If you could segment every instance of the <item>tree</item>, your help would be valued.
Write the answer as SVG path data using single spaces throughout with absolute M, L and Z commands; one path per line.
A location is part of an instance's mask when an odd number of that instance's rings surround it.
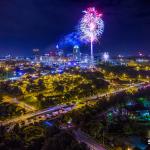
M 128 135 L 130 135 L 134 132 L 133 131 L 130 125 L 130 124 L 126 123 L 125 125 L 124 123 L 123 129 L 124 133 Z
M 45 143 L 42 149 L 43 150 L 87 150 L 87 147 L 83 144 L 79 145 L 81 144 L 78 144 L 76 140 L 69 134 L 65 132 L 59 132 L 61 133 L 54 135 L 56 136 L 50 137 L 48 138 Z

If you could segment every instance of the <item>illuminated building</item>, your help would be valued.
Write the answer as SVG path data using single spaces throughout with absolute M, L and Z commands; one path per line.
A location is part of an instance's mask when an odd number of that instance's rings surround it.
M 40 50 L 36 48 L 37 49 L 33 49 L 33 54 L 35 62 L 36 61 L 40 61 Z
M 81 54 L 79 48 L 78 44 L 77 46 L 76 44 L 73 48 L 73 60 L 76 61 L 80 61 Z
M 48 65 L 59 64 L 57 65 L 62 64 L 66 62 L 66 58 L 64 57 L 58 57 L 60 56 L 53 54 L 55 53 L 48 53 L 50 54 L 45 54 L 45 55 L 40 57 L 40 62 L 44 63 L 44 64 Z
M 64 51 L 62 49 L 61 50 L 57 44 L 56 47 L 56 52 L 59 57 L 60 57 L 64 56 Z

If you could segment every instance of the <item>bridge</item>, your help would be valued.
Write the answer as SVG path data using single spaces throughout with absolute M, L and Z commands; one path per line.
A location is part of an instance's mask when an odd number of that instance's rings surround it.
M 40 121 L 40 120 L 53 119 L 70 111 L 74 108 L 75 105 L 58 105 L 58 106 L 46 108 L 46 109 L 31 113 L 26 114 L 12 119 L 7 120 L 3 122 L 1 122 L 2 127 L 3 126 L 7 126 L 15 124 L 19 124 L 20 126 L 24 125 L 28 125 L 28 124 Z

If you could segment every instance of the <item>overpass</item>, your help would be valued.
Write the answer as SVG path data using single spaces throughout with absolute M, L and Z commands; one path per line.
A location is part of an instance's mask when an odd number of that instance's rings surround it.
M 80 130 L 75 130 L 77 131 L 74 130 L 73 132 L 77 141 L 81 143 L 85 143 L 90 149 L 91 150 L 106 150 L 102 145 L 98 143 L 94 140 L 88 135 Z
M 11 124 L 23 122 L 25 122 L 25 120 L 32 119 L 35 117 L 36 117 L 44 115 L 46 116 L 42 118 L 45 119 L 43 118 L 47 119 L 45 118 L 53 119 L 55 116 L 55 118 L 72 110 L 78 106 L 76 105 L 58 105 L 54 107 L 51 107 L 31 113 L 26 114 L 12 119 L 9 119 L 0 123 L 1 125 L 5 126 Z M 146 83 L 144 82 L 142 83 L 134 84 L 124 88 L 116 90 L 117 91 L 110 92 L 103 94 L 90 97 L 85 100 L 94 100 L 98 98 L 107 97 L 113 94 L 121 93 L 122 92 L 131 89 L 129 88 L 137 87 L 139 89 L 150 87 L 150 83 Z M 45 115 L 48 114 L 52 114 L 48 116 Z M 85 102 L 86 104 L 86 101 Z
M 31 113 L 26 114 L 15 118 L 6 120 L 6 121 L 1 122 L 1 125 L 4 126 L 10 125 L 18 123 L 25 122 L 26 124 L 26 120 L 33 120 L 37 121 L 38 120 L 43 120 L 41 119 L 46 120 L 47 118 L 52 119 L 53 119 L 72 110 L 74 107 L 74 105 L 58 105 L 58 106 L 46 108 L 46 109 Z

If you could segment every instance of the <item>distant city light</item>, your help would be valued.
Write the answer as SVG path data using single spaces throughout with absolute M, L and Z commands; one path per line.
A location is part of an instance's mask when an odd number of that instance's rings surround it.
M 75 44 L 74 49 L 78 49 L 79 47 L 80 46 L 76 45 Z
M 144 56 L 142 52 L 138 52 L 139 56 L 142 56 L 140 57 Z
M 56 48 L 59 49 L 59 45 L 57 43 Z
M 110 60 L 109 59 L 110 57 L 108 52 L 104 52 L 103 57 L 102 55 L 102 60 L 106 62 Z

